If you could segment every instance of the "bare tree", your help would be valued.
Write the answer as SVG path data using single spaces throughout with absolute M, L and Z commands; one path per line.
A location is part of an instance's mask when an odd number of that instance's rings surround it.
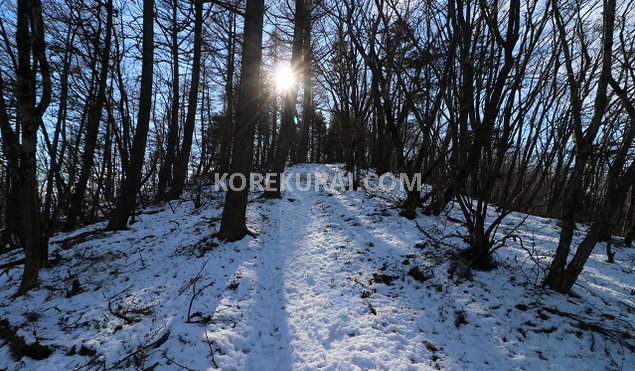
M 608 101 L 607 90 L 611 77 L 613 42 L 615 22 L 615 0 L 604 0 L 603 5 L 602 46 L 601 51 L 601 71 L 597 81 L 593 110 L 593 114 L 586 129 L 583 120 L 582 95 L 581 82 L 576 76 L 573 57 L 568 46 L 566 25 L 561 12 L 560 5 L 557 1 L 553 0 L 554 20 L 558 34 L 563 45 L 562 51 L 567 74 L 567 81 L 570 91 L 573 141 L 575 145 L 575 162 L 574 167 L 569 177 L 564 195 L 562 225 L 559 243 L 546 280 L 547 284 L 555 290 L 561 292 L 567 292 L 576 280 L 588 255 L 595 244 L 595 237 L 591 236 L 587 243 L 577 249 L 576 255 L 568 267 L 566 265 L 572 242 L 575 226 L 577 212 L 584 193 L 583 182 L 587 165 L 593 152 L 593 144 L 602 123 Z M 579 41 L 585 44 L 585 39 Z
M 264 0 L 247 0 L 245 19 L 243 50 L 241 69 L 241 78 L 238 91 L 238 102 L 236 118 L 236 125 L 231 164 L 231 173 L 242 176 L 245 182 L 249 181 L 252 164 L 253 148 L 253 142 L 256 124 L 260 118 L 259 110 L 260 90 L 260 73 L 262 54 L 262 40 L 264 9 Z M 249 190 L 246 185 L 242 190 L 229 190 L 226 196 L 219 234 L 220 238 L 231 241 L 239 240 L 250 233 L 246 225 L 246 211 Z
M 281 195 L 281 187 L 282 175 L 284 171 L 291 144 L 295 136 L 295 126 L 297 121 L 296 110 L 298 90 L 298 78 L 302 65 L 303 43 L 303 34 L 305 30 L 305 24 L 307 16 L 307 8 L 304 0 L 295 0 L 295 6 L 294 23 L 293 42 L 291 60 L 291 73 L 295 76 L 290 86 L 284 93 L 281 117 L 280 132 L 278 136 L 275 152 L 270 170 L 272 176 L 269 180 L 269 186 L 264 195 L 269 198 L 279 198 Z
M 0 73 L 0 125 L 2 136 L 3 151 L 8 161 L 8 166 L 14 186 L 10 191 L 16 193 L 10 196 L 19 211 L 20 228 L 19 235 L 25 254 L 25 266 L 21 283 L 16 295 L 22 295 L 37 285 L 40 267 L 47 260 L 48 244 L 42 242 L 41 220 L 39 210 L 39 202 L 36 158 L 38 129 L 42 123 L 42 117 L 51 100 L 51 86 L 49 66 L 46 56 L 46 51 L 41 3 L 39 0 L 18 0 L 17 8 L 16 48 L 17 52 L 17 78 L 15 92 L 17 103 L 17 126 L 19 134 L 11 128 L 4 97 L 4 78 Z M 40 100 L 36 103 L 36 77 L 38 73 L 42 80 L 42 89 Z
M 160 202 L 164 198 L 168 184 L 172 178 L 174 164 L 177 152 L 179 125 L 180 81 L 180 43 L 178 39 L 179 32 L 184 27 L 178 24 L 178 12 L 179 6 L 178 0 L 171 0 L 170 18 L 170 22 L 169 26 L 162 26 L 161 22 L 157 22 L 165 32 L 169 34 L 169 45 L 171 53 L 172 73 L 171 96 L 171 101 L 169 113 L 170 120 L 169 122 L 168 135 L 164 158 L 161 163 L 155 200 Z
M 143 0 L 143 48 L 141 85 L 139 109 L 136 128 L 131 153 L 130 166 L 122 185 L 117 206 L 112 213 L 108 226 L 109 230 L 118 230 L 125 229 L 129 218 L 135 208 L 136 198 L 141 186 L 143 165 L 145 160 L 145 154 L 152 104 L 152 89 L 154 58 L 154 0 Z
M 81 213 L 87 184 L 93 167 L 95 154 L 95 148 L 104 105 L 106 97 L 106 88 L 109 71 L 111 44 L 111 39 L 113 23 L 113 7 L 112 0 L 110 0 L 105 4 L 106 12 L 106 21 L 105 40 L 102 48 L 101 65 L 99 75 L 96 79 L 98 86 L 96 96 L 90 98 L 89 109 L 86 126 L 86 132 L 83 146 L 82 165 L 80 175 L 71 200 L 71 205 L 66 217 L 65 230 L 71 230 L 75 227 L 76 221 Z
M 194 5 L 194 46 L 193 61 L 190 90 L 188 100 L 188 107 L 183 136 L 183 142 L 176 161 L 171 187 L 168 193 L 168 199 L 176 199 L 182 194 L 188 168 L 195 124 L 197 110 L 198 94 L 200 81 L 201 67 L 201 48 L 202 42 L 203 6 L 201 0 L 195 0 Z

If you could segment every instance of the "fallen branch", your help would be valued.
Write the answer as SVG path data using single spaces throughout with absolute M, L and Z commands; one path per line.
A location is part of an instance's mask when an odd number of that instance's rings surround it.
M 15 261 L 14 261 L 0 265 L 0 269 L 12 268 L 25 263 L 25 259 L 23 258 Z
M 175 365 L 188 371 L 197 371 L 195 370 L 190 368 L 179 363 L 175 360 L 171 358 L 166 355 L 163 356 L 170 362 L 175 364 Z
M 213 364 L 216 369 L 219 369 L 219 367 L 215 359 L 215 351 L 213 348 L 213 340 L 212 342 L 209 338 L 208 332 L 206 330 L 205 334 L 207 342 L 210 352 L 211 359 Z
M 431 241 L 437 243 L 435 244 L 440 244 L 440 243 L 437 239 L 432 237 L 429 233 L 422 228 L 416 220 L 415 219 L 415 224 L 417 229 L 427 238 Z
M 112 368 L 116 368 L 118 367 L 128 360 L 142 353 L 149 349 L 154 349 L 158 348 L 166 342 L 169 338 L 171 332 L 169 330 L 164 334 L 157 340 L 153 342 L 146 345 L 141 346 L 134 352 L 128 355 L 112 365 Z
M 76 245 L 97 237 L 97 236 L 105 231 L 101 229 L 90 231 L 82 233 L 76 236 L 75 236 L 62 240 L 54 242 L 59 245 L 62 250 L 68 250 Z

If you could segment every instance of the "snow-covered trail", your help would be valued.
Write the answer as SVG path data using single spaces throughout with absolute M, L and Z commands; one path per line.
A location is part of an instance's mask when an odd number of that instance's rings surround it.
M 246 333 L 241 334 L 249 345 L 247 350 L 236 347 L 235 352 L 226 354 L 235 361 L 242 358 L 245 362 L 238 362 L 239 368 L 272 370 L 314 368 L 346 369 L 355 366 L 364 369 L 391 365 L 395 368 L 403 368 L 413 364 L 413 360 L 426 353 L 423 341 L 415 338 L 408 339 L 414 346 L 407 345 L 403 338 L 389 339 L 385 335 L 393 330 L 389 323 L 373 323 L 367 319 L 371 307 L 361 295 L 372 273 L 381 267 L 368 266 L 361 253 L 375 244 L 360 236 L 360 227 L 364 233 L 374 227 L 356 220 L 366 211 L 349 204 L 350 200 L 338 193 L 327 195 L 322 192 L 289 189 L 280 200 L 264 201 L 260 212 L 266 216 L 260 227 L 260 235 L 253 241 L 254 259 L 244 263 L 239 270 L 243 281 L 249 281 L 251 299 L 243 310 Z M 403 351 L 411 356 L 399 358 L 394 355 Z M 241 343 L 236 339 L 231 339 L 228 343 Z M 392 245 L 397 251 L 400 245 Z

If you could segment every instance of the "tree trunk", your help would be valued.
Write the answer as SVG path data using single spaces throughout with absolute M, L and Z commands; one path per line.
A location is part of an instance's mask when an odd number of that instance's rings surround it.
M 237 110 L 236 130 L 231 163 L 231 174 L 242 174 L 248 182 L 252 165 L 253 147 L 253 140 L 255 132 L 255 127 L 260 117 L 259 111 L 260 89 L 260 71 L 262 55 L 262 38 L 264 11 L 264 0 L 247 0 L 245 19 L 243 53 L 241 67 L 241 79 L 239 87 L 239 98 Z M 241 240 L 249 232 L 246 226 L 246 210 L 248 199 L 248 187 L 241 190 L 228 190 L 225 201 L 219 234 L 219 238 L 231 241 Z
M 81 172 L 71 200 L 71 206 L 67 216 L 64 228 L 68 232 L 75 227 L 77 218 L 82 212 L 84 197 L 87 185 L 92 169 L 94 162 L 94 155 L 97 138 L 102 115 L 102 111 L 106 95 L 106 88 L 108 76 L 111 44 L 111 39 L 113 19 L 113 11 L 112 0 L 109 0 L 106 4 L 107 17 L 105 42 L 103 48 L 98 90 L 95 100 L 91 103 L 87 121 Z
M 179 92 L 180 88 L 178 34 L 177 17 L 178 5 L 177 0 L 173 0 L 172 17 L 171 47 L 173 68 L 172 77 L 172 93 L 170 111 L 170 123 L 168 131 L 168 135 L 165 159 L 161 164 L 157 189 L 155 197 L 155 201 L 160 201 L 164 198 L 167 186 L 172 178 L 172 173 L 176 155 L 178 142 L 178 132 L 179 104 L 180 96 Z
M 236 15 L 232 13 L 230 16 L 230 29 L 227 46 L 228 46 L 227 65 L 227 76 L 225 90 L 225 101 L 226 99 L 225 115 L 221 129 L 220 150 L 219 173 L 223 174 L 229 172 L 232 147 L 232 141 L 233 137 L 232 132 L 234 125 L 234 77 L 235 65 L 236 43 L 235 39 L 236 27 Z
M 633 181 L 633 171 L 634 166 L 630 166 L 630 168 L 625 176 L 620 179 L 614 178 L 610 188 L 605 202 L 600 213 L 596 217 L 583 241 L 579 245 L 571 261 L 566 268 L 554 269 L 554 265 L 551 266 L 546 282 L 554 290 L 561 293 L 568 293 L 576 282 L 579 275 L 582 271 L 587 260 L 596 245 L 613 225 L 612 221 L 622 201 L 622 196 L 628 187 L 628 183 Z
M 302 163 L 306 161 L 308 153 L 310 131 L 312 126 L 313 114 L 312 73 L 311 69 L 312 59 L 311 30 L 311 8 L 310 0 L 308 0 L 306 6 L 303 34 L 303 64 L 302 68 L 303 84 L 303 114 L 296 159 L 296 163 Z
M 567 48 L 563 48 L 571 93 L 571 102 L 573 113 L 573 135 L 576 153 L 576 160 L 573 172 L 568 184 L 564 206 L 566 208 L 562 221 L 560 240 L 546 279 L 546 284 L 556 291 L 563 293 L 568 292 L 579 275 L 588 256 L 603 232 L 597 229 L 611 226 L 608 218 L 612 217 L 612 213 L 606 214 L 604 220 L 600 220 L 592 224 L 591 228 L 568 267 L 566 265 L 571 246 L 579 204 L 583 199 L 584 193 L 583 184 L 585 168 L 592 153 L 592 145 L 601 123 L 608 102 L 607 95 L 607 89 L 611 75 L 613 37 L 615 22 L 615 0 L 608 0 L 604 3 L 603 16 L 602 56 L 602 69 L 599 77 L 595 96 L 593 114 L 587 128 L 583 133 L 583 127 L 580 108 L 582 104 L 579 96 L 579 84 L 574 78 L 572 60 Z M 565 30 L 554 0 L 556 22 L 561 39 L 565 41 Z M 611 199 L 615 197 L 609 185 L 606 203 L 612 203 Z M 619 204 L 613 204 L 613 208 L 619 208 Z
M 154 60 L 154 17 L 153 0 L 143 0 L 143 37 L 142 68 L 140 100 L 137 124 L 131 152 L 132 154 L 128 172 L 120 191 L 120 197 L 117 206 L 113 212 L 107 228 L 111 230 L 121 230 L 126 228 L 129 217 L 134 209 L 137 195 L 140 189 L 150 118 L 152 106 L 152 87 Z
M 4 216 L 6 221 L 6 229 L 3 233 L 3 241 L 15 241 L 15 237 L 21 242 L 21 227 L 19 211 L 18 194 L 17 188 L 19 185 L 18 172 L 19 174 L 19 158 L 21 150 L 18 134 L 12 130 L 4 96 L 4 83 L 2 71 L 0 69 L 0 124 L 2 144 L 2 149 L 4 156 L 7 160 L 6 177 L 6 181 L 4 185 L 7 196 L 3 207 L 5 212 Z
M 68 80 L 73 52 L 72 46 L 75 39 L 76 29 L 68 30 L 66 45 L 67 47 L 65 51 L 61 76 L 59 99 L 57 117 L 52 147 L 49 152 L 50 161 L 50 165 L 47 177 L 47 184 L 45 196 L 43 216 L 43 224 L 42 228 L 46 228 L 47 233 L 51 233 L 52 223 L 51 211 L 53 200 L 53 191 L 55 182 L 57 182 L 59 188 L 63 181 L 60 174 L 60 162 L 64 161 L 61 155 L 58 156 L 58 149 L 60 142 L 60 136 L 63 135 L 63 129 L 65 126 L 67 115 L 69 85 Z M 62 138 L 62 147 L 66 141 Z
M 188 100 L 188 110 L 184 130 L 182 147 L 181 148 L 174 171 L 171 187 L 168 193 L 167 199 L 176 199 L 181 196 L 187 175 L 189 161 L 195 124 L 201 66 L 202 22 L 203 24 L 202 0 L 194 1 L 195 14 L 194 37 L 194 49 L 191 85 Z
M 281 125 L 276 148 L 270 171 L 272 174 L 271 182 L 268 190 L 265 191 L 264 196 L 268 198 L 279 198 L 281 195 L 281 183 L 286 161 L 293 138 L 295 134 L 296 108 L 298 89 L 297 77 L 299 72 L 302 55 L 302 37 L 304 24 L 306 16 L 306 10 L 304 0 L 296 0 L 292 54 L 291 59 L 291 70 L 294 77 L 294 81 L 284 95 L 281 117 Z
M 626 247 L 631 247 L 633 240 L 635 236 L 635 187 L 631 184 L 630 195 L 630 203 L 626 214 L 624 226 L 624 238 L 623 242 Z
M 37 285 L 39 270 L 48 252 L 48 246 L 42 245 L 48 240 L 41 233 L 41 217 L 39 210 L 36 155 L 38 128 L 42 121 L 42 117 L 50 102 L 50 75 L 49 66 L 45 54 L 44 27 L 42 17 L 41 2 L 37 0 L 19 0 L 17 4 L 17 16 L 16 45 L 18 57 L 16 89 L 19 135 L 10 128 L 3 97 L 0 109 L 0 123 L 2 131 L 4 150 L 11 168 L 15 171 L 16 187 L 12 190 L 18 194 L 10 196 L 18 202 L 19 208 L 20 235 L 25 255 L 25 266 L 22 280 L 16 295 L 22 295 Z M 42 96 L 40 102 L 36 104 L 36 69 L 38 68 L 41 76 Z

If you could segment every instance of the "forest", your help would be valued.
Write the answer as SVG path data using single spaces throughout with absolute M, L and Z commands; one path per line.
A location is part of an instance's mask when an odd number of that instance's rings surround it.
M 635 34 L 634 0 L 23 0 L 0 0 L 0 368 L 87 369 L 125 368 L 148 369 L 505 369 L 550 368 L 632 369 L 635 365 Z M 346 180 L 347 190 L 300 189 L 314 178 L 332 185 L 336 176 Z M 370 189 L 369 176 L 380 180 L 396 174 L 398 186 L 390 190 Z M 225 186 L 240 178 L 249 185 L 255 174 L 265 189 Z M 487 327 L 487 346 L 478 343 L 479 327 Z M 284 187 L 285 174 L 296 176 L 296 187 Z M 417 186 L 406 187 L 403 178 L 421 180 Z

